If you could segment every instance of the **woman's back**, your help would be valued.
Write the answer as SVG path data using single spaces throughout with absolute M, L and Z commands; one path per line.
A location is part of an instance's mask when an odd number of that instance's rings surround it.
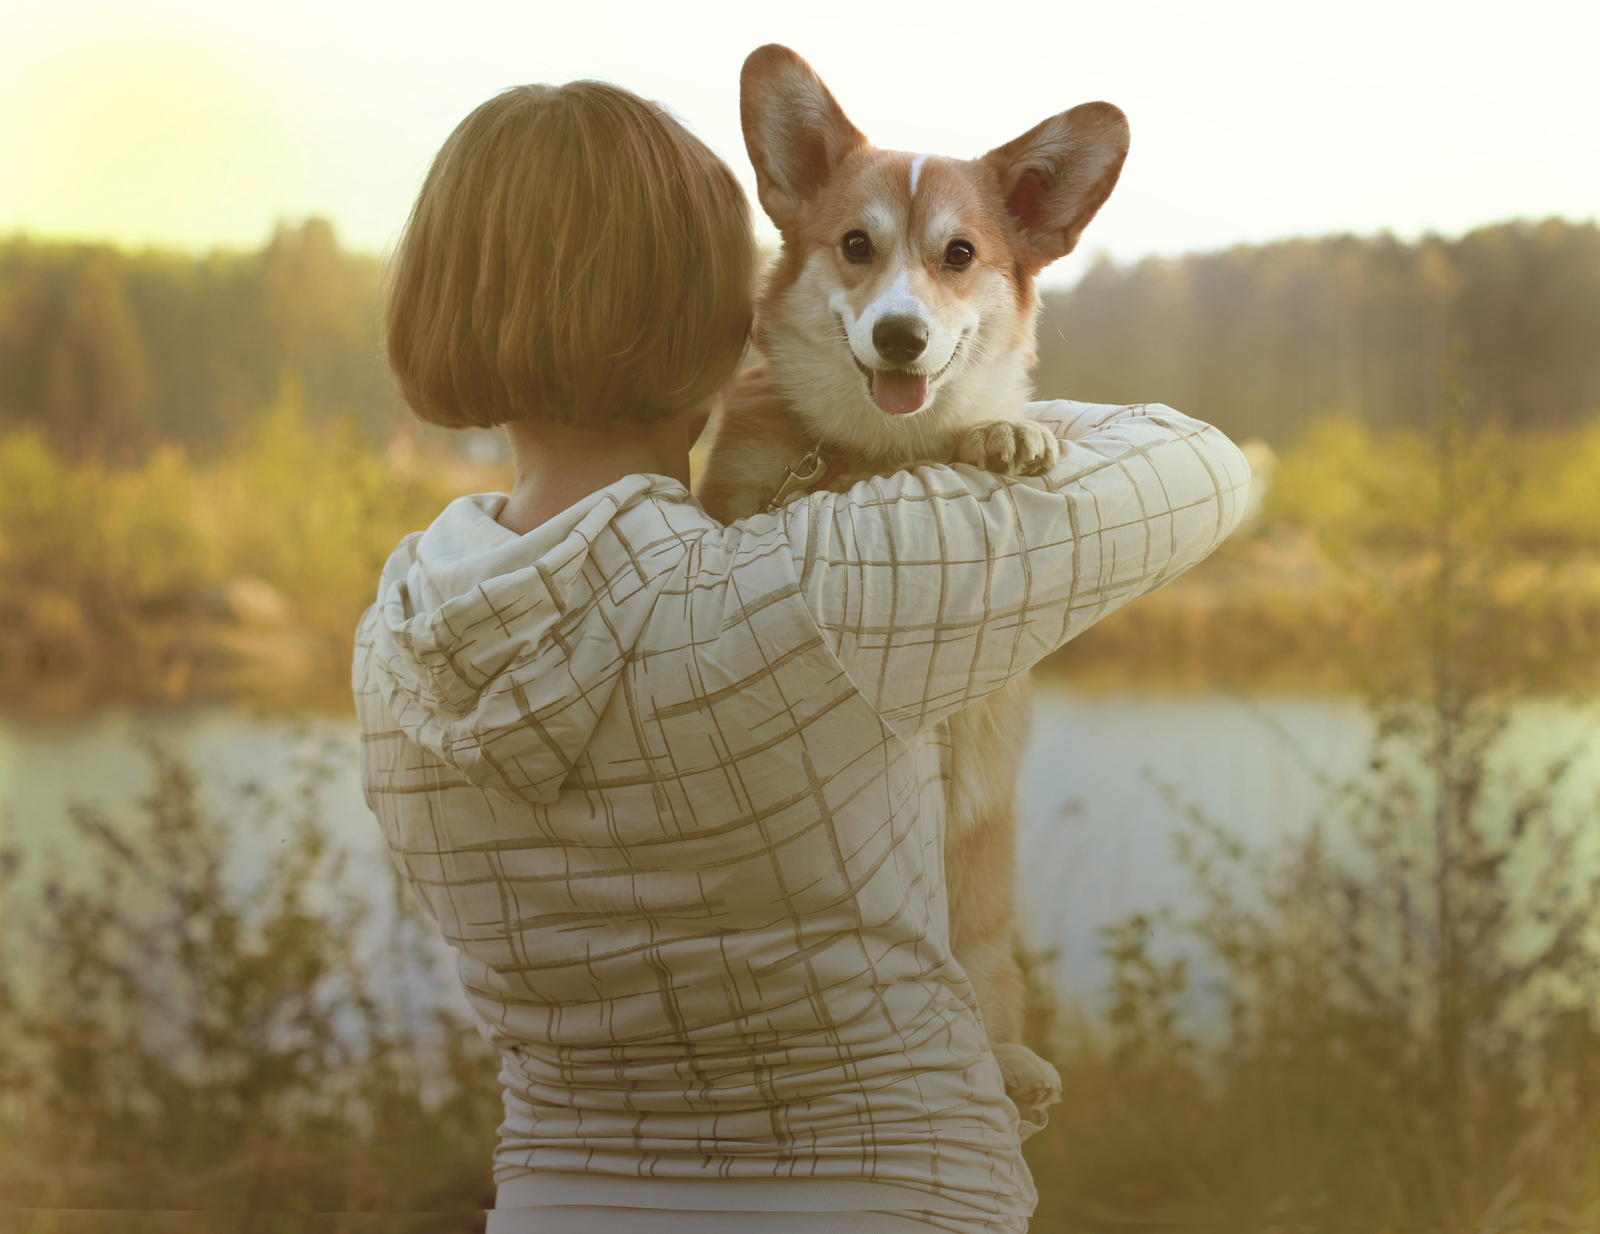
M 839 1208 L 907 1208 L 901 1189 L 1020 1230 L 1034 1203 L 1012 1108 L 986 1045 L 970 986 L 950 955 L 941 858 L 950 711 L 1011 679 L 1082 626 L 1202 555 L 1232 526 L 1242 494 L 1225 439 L 1172 413 L 1056 406 L 1056 418 L 1117 421 L 1038 481 L 1006 481 L 967 470 L 923 469 L 721 529 L 676 482 L 640 475 L 613 485 L 522 538 L 494 522 L 500 498 L 463 499 L 396 553 L 359 635 L 355 683 L 365 737 L 365 781 L 399 867 L 461 953 L 461 974 L 479 1021 L 506 1058 L 507 1118 L 496 1168 L 501 1182 L 534 1170 L 528 1202 L 607 1203 L 617 1179 L 649 1179 L 646 1202 L 694 1210 L 727 1179 L 761 1180 L 776 1209 L 833 1195 Z

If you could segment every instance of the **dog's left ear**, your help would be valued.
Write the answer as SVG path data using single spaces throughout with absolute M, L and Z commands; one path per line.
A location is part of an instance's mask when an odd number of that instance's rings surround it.
M 1033 273 L 1073 250 L 1082 232 L 1115 187 L 1129 147 L 1129 127 L 1122 111 L 1107 102 L 1083 104 L 1046 120 L 1018 138 L 988 153 L 983 159 L 997 174 L 1003 199 L 1022 232 Z

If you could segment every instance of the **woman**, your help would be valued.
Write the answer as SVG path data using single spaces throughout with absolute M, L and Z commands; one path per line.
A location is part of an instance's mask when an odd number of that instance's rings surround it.
M 747 206 L 729 169 L 660 108 L 615 87 L 586 82 L 508 91 L 480 107 L 452 134 L 429 172 L 396 257 L 387 310 L 390 361 L 416 414 L 437 425 L 507 425 L 518 472 L 512 494 L 461 498 L 395 551 L 358 633 L 354 681 L 363 732 L 365 786 L 399 868 L 459 953 L 459 973 L 480 1027 L 501 1052 L 505 1104 L 490 1232 L 1024 1231 L 1035 1199 L 1018 1132 L 966 978 L 950 957 L 940 849 L 948 749 L 944 717 L 1016 676 L 1098 618 L 1204 557 L 1236 524 L 1249 479 L 1243 457 L 1216 431 L 1162 407 L 1035 406 L 1062 441 L 1060 466 L 1040 479 L 1004 480 L 966 468 L 925 467 L 722 528 L 689 495 L 688 449 L 743 352 L 751 320 L 752 250 Z

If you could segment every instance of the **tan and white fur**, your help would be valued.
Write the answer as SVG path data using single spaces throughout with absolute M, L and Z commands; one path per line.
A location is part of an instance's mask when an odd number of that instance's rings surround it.
M 921 461 L 963 462 L 1006 474 L 1039 474 L 1057 461 L 1055 436 L 1024 417 L 1039 301 L 1033 277 L 1068 251 L 1115 186 L 1129 144 L 1126 120 L 1110 103 L 1089 103 L 1061 113 L 976 160 L 878 150 L 853 126 L 810 65 L 784 46 L 767 45 L 747 58 L 741 81 L 742 124 L 762 203 L 783 241 L 758 307 L 755 340 L 763 361 L 740 377 L 720 416 L 698 495 L 707 512 L 724 523 L 760 510 L 806 453 L 819 447 L 833 465 L 827 478 L 839 492 L 863 475 L 888 473 Z M 945 863 L 953 951 L 973 984 L 990 1043 L 1022 1117 L 1037 1123 L 1061 1091 L 1056 1070 L 1022 1045 L 1025 987 L 1013 953 L 1015 834 L 1014 785 L 1030 713 L 1025 679 L 953 715 L 948 722 L 951 754 Z

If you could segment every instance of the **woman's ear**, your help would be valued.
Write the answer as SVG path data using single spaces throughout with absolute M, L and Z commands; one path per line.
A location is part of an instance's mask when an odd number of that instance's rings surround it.
M 749 54 L 741 73 L 741 120 L 747 148 L 756 176 L 760 202 L 775 225 L 785 234 L 796 223 L 803 209 L 832 174 L 847 153 L 867 143 L 863 134 L 851 123 L 809 63 L 785 46 L 770 43 Z
M 1086 103 L 1049 118 L 1018 138 L 986 154 L 983 160 L 996 172 L 1005 205 L 1022 234 L 1033 273 L 1073 250 L 1082 232 L 1115 187 L 1129 147 L 1129 127 L 1122 111 L 1107 102 Z

